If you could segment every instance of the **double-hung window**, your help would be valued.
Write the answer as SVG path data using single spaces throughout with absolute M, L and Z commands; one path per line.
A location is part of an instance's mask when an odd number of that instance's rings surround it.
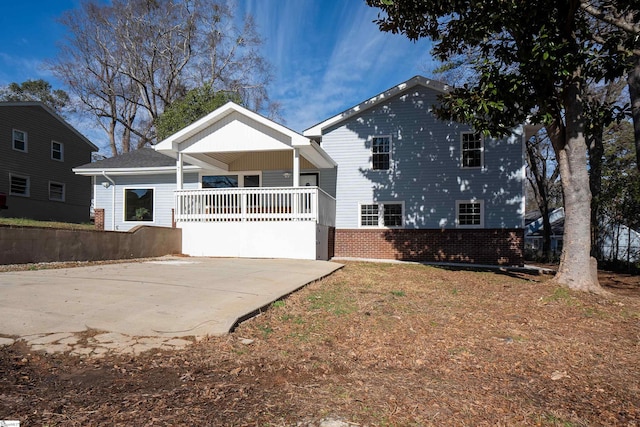
M 472 228 L 479 228 L 484 226 L 484 204 L 482 200 L 469 200 L 467 201 L 456 201 L 456 223 L 458 227 L 465 228 L 463 227 Z
M 52 141 L 51 144 L 51 157 L 53 160 L 62 161 L 64 160 L 64 146 L 61 142 Z
M 461 136 L 461 166 L 464 168 L 481 168 L 483 165 L 484 149 L 482 136 L 480 133 L 468 132 L 464 132 Z
M 390 169 L 391 161 L 391 136 L 377 136 L 372 138 L 372 170 L 386 170 Z
M 13 149 L 18 151 L 27 152 L 27 133 L 16 129 L 13 129 L 12 135 L 12 139 Z
M 381 203 L 360 204 L 360 227 L 373 227 L 378 228 L 382 227 L 393 228 L 403 227 L 403 209 L 404 207 L 402 202 L 379 202 Z

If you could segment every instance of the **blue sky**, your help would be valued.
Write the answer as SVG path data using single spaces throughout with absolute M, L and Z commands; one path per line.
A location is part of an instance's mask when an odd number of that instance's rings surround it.
M 236 0 L 237 17 L 249 13 L 254 16 L 259 32 L 264 40 L 263 55 L 272 63 L 274 79 L 269 89 L 270 98 L 282 105 L 281 114 L 287 126 L 299 132 L 418 74 L 430 76 L 430 71 L 434 66 L 429 56 L 429 41 L 410 42 L 403 36 L 381 33 L 372 21 L 377 15 L 377 9 L 369 8 L 363 0 Z M 56 44 L 64 38 L 64 31 L 55 20 L 66 10 L 77 7 L 81 0 L 23 0 L 3 3 L 0 26 L 0 85 L 40 78 L 50 81 L 56 87 L 60 87 L 56 81 L 42 66 L 45 60 L 56 55 Z M 99 146 L 103 146 L 107 138 L 86 128 L 86 121 L 74 123 L 69 120 Z

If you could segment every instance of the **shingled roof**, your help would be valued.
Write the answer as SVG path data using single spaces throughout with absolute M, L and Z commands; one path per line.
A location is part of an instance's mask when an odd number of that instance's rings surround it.
M 152 148 L 142 148 L 137 150 L 83 165 L 75 169 L 112 169 L 135 168 L 173 167 L 177 166 L 174 158 L 158 152 Z

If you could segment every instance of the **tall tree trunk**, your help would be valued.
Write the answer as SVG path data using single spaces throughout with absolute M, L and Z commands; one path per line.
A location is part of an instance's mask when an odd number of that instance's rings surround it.
M 634 67 L 629 71 L 628 78 L 628 86 L 631 103 L 631 107 L 634 129 L 634 133 L 636 156 L 636 164 L 639 171 L 640 169 L 640 55 L 634 55 Z M 638 37 L 636 44 L 636 48 L 640 49 L 640 37 Z
M 589 186 L 589 179 L 586 161 L 587 149 L 584 132 L 585 126 L 583 111 L 582 87 L 579 76 L 569 83 L 565 90 L 564 104 L 566 116 L 566 128 L 557 122 L 551 135 L 559 166 L 564 199 L 565 217 L 563 250 L 558 271 L 553 280 L 557 283 L 572 289 L 597 293 L 604 293 L 597 279 L 597 261 L 590 256 L 591 244 L 590 219 L 591 213 L 590 207 L 591 197 Z
M 603 129 L 599 126 L 594 126 L 588 138 L 589 144 L 589 183 L 591 194 L 591 255 L 598 260 L 602 259 L 601 242 L 601 207 L 602 171 L 602 165 L 604 153 L 603 136 Z

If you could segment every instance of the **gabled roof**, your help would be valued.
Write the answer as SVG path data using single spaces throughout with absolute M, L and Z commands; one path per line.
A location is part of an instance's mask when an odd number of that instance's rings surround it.
M 154 146 L 155 150 L 176 158 L 179 152 L 186 156 L 187 160 L 205 167 L 205 163 L 212 161 L 214 165 L 224 167 L 222 158 L 230 153 L 240 154 L 251 152 L 278 151 L 292 150 L 297 148 L 302 156 L 319 168 L 328 168 L 335 167 L 336 163 L 331 158 L 317 143 L 298 133 L 261 115 L 232 102 L 228 102 L 199 120 L 168 137 Z
M 156 151 L 152 148 L 143 148 L 109 158 L 90 163 L 74 168 L 73 171 L 81 175 L 100 175 L 103 171 L 113 174 L 120 172 L 131 173 L 135 171 L 148 173 L 166 171 L 175 171 L 176 165 L 176 161 L 171 157 Z
M 412 88 L 418 86 L 422 86 L 433 90 L 440 93 L 446 93 L 451 88 L 444 83 L 421 76 L 415 76 L 410 79 L 391 88 L 369 99 L 346 110 L 315 125 L 303 131 L 303 135 L 312 138 L 317 138 L 322 136 L 324 129 L 335 125 L 353 116 L 369 109 L 383 102 L 387 101 L 391 98 Z
M 99 148 L 64 119 L 51 108 L 45 104 L 41 102 L 33 101 L 12 101 L 10 102 L 0 102 L 0 107 L 40 107 L 48 113 L 53 117 L 64 125 L 72 132 L 77 135 L 80 139 L 91 147 L 94 151 L 99 151 Z

